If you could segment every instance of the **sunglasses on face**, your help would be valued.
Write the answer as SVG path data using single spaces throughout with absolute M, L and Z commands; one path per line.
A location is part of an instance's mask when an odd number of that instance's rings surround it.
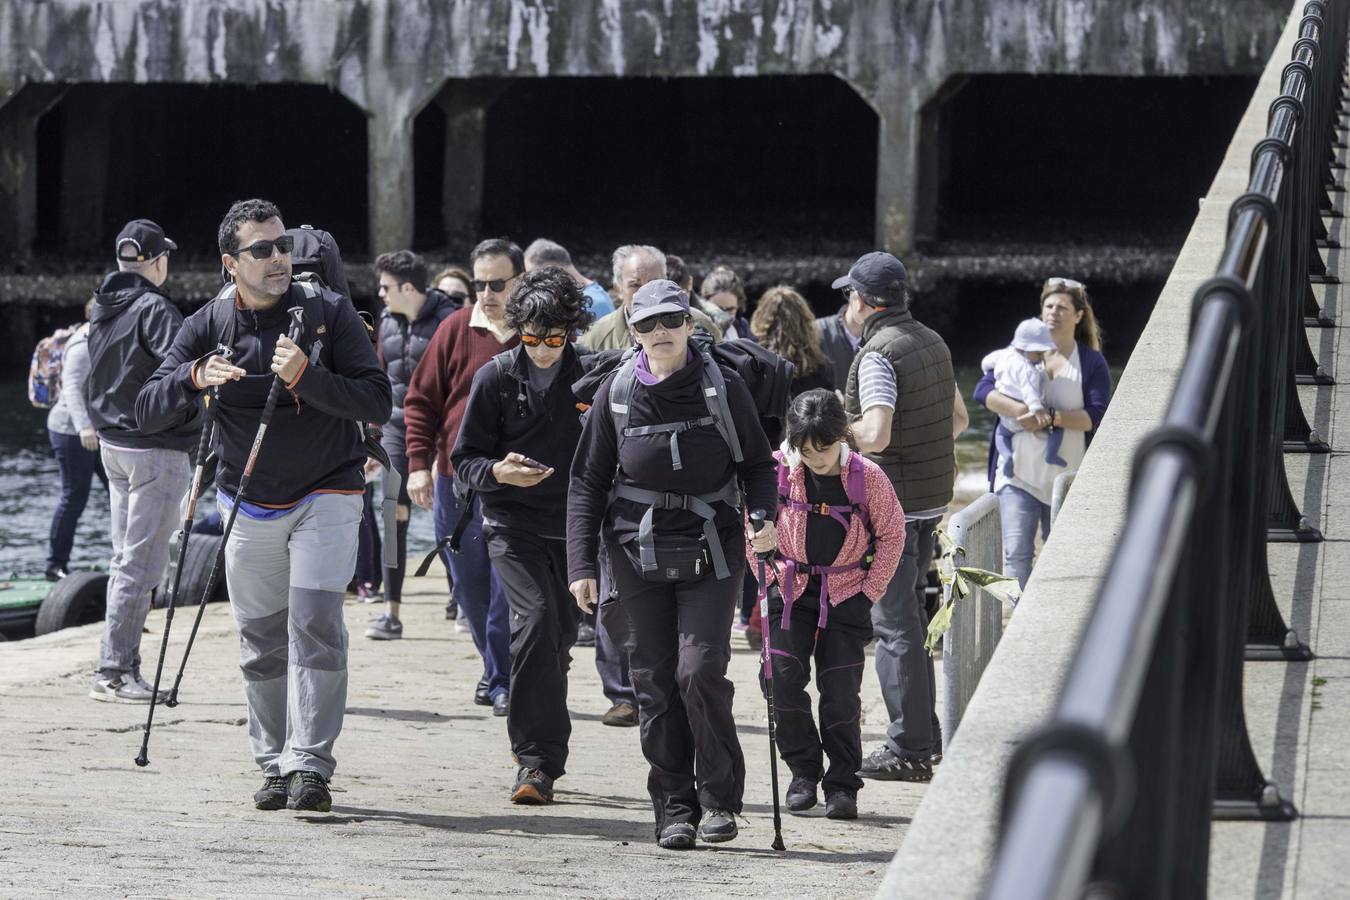
M 291 253 L 294 243 L 294 238 L 289 235 L 284 235 L 274 240 L 260 240 L 246 247 L 240 248 L 234 256 L 238 257 L 248 252 L 254 259 L 263 260 L 270 258 L 273 254 L 274 249 L 284 256 Z
M 509 281 L 513 280 L 515 276 L 510 278 L 502 279 L 494 279 L 486 281 L 476 279 L 471 282 L 471 286 L 475 292 L 480 294 L 490 289 L 493 293 L 498 293 L 502 292 Z
M 633 323 L 632 327 L 637 333 L 646 334 L 650 333 L 659 325 L 668 330 L 674 330 L 684 325 L 690 318 L 685 312 L 668 312 Z
M 519 336 L 520 342 L 527 347 L 536 347 L 542 344 L 547 347 L 555 349 L 563 347 L 567 340 L 566 334 L 543 336 L 521 332 Z

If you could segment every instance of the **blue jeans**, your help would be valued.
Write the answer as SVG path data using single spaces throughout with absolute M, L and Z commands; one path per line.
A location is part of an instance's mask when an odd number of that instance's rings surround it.
M 87 503 L 93 475 L 97 474 L 106 490 L 108 483 L 98 451 L 89 451 L 84 448 L 78 435 L 69 435 L 49 430 L 48 434 L 53 453 L 58 463 L 61 481 L 61 493 L 53 515 L 49 536 L 48 568 L 68 565 L 78 522 Z
M 1004 559 L 1003 574 L 1017 577 L 1019 587 L 1024 588 L 1031 572 L 1037 528 L 1039 524 L 1043 538 L 1048 538 L 1050 531 L 1050 507 L 1023 490 L 1012 485 L 1006 485 L 998 491 Z
M 447 548 L 442 555 L 451 572 L 455 586 L 455 597 L 462 615 L 466 618 L 473 641 L 484 662 L 485 678 L 489 693 L 493 698 L 509 691 L 511 663 L 509 610 L 506 597 L 489 560 L 487 546 L 483 533 L 480 507 L 475 499 L 473 515 L 462 537 L 460 554 L 451 554 Z M 464 509 L 464 504 L 454 495 L 454 479 L 436 474 L 433 513 L 435 534 L 438 541 L 452 534 Z

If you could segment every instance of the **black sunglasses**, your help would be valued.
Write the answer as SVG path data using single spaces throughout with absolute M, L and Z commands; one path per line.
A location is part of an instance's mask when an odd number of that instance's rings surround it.
M 632 327 L 637 333 L 646 334 L 650 333 L 659 325 L 668 330 L 675 330 L 683 325 L 692 318 L 683 312 L 668 312 L 659 315 L 650 317 L 633 323 Z
M 487 281 L 475 280 L 471 281 L 471 286 L 476 293 L 482 293 L 489 289 L 495 293 L 499 293 L 503 291 L 507 283 L 517 277 L 513 275 L 509 278 L 505 279 L 495 279 Z
M 274 249 L 284 255 L 290 254 L 294 245 L 294 238 L 289 235 L 284 235 L 274 240 L 260 240 L 246 247 L 241 248 L 234 254 L 237 258 L 246 252 L 251 254 L 255 259 L 262 260 L 270 258 L 273 254 Z

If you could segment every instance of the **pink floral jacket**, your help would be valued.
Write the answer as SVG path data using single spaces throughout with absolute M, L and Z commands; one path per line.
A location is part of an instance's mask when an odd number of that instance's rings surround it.
M 863 465 L 865 492 L 873 532 L 874 558 L 870 569 L 859 568 L 825 575 L 831 605 L 838 605 L 861 591 L 874 603 L 882 597 L 899 564 L 905 541 L 905 516 L 891 483 L 879 466 L 859 456 Z M 786 565 L 785 558 L 805 562 L 807 522 L 812 512 L 786 507 L 780 502 L 777 513 L 778 553 L 769 569 L 771 582 L 781 584 Z M 861 515 L 851 518 L 843 547 L 831 566 L 844 566 L 857 562 L 867 553 L 869 537 Z M 806 502 L 805 465 L 799 464 L 789 472 L 789 499 Z M 791 596 L 801 596 L 809 578 L 808 572 L 796 571 Z M 757 559 L 747 538 L 746 549 L 752 572 L 756 571 Z M 847 487 L 847 465 L 839 475 Z M 775 451 L 774 456 L 782 466 L 782 451 Z

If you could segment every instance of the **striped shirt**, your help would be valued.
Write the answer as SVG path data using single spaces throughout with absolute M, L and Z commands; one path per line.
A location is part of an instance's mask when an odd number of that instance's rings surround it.
M 864 413 L 872 407 L 883 406 L 894 410 L 897 399 L 897 388 L 894 368 L 888 359 L 880 353 L 873 351 L 864 355 L 858 369 L 858 384 L 860 408 Z

